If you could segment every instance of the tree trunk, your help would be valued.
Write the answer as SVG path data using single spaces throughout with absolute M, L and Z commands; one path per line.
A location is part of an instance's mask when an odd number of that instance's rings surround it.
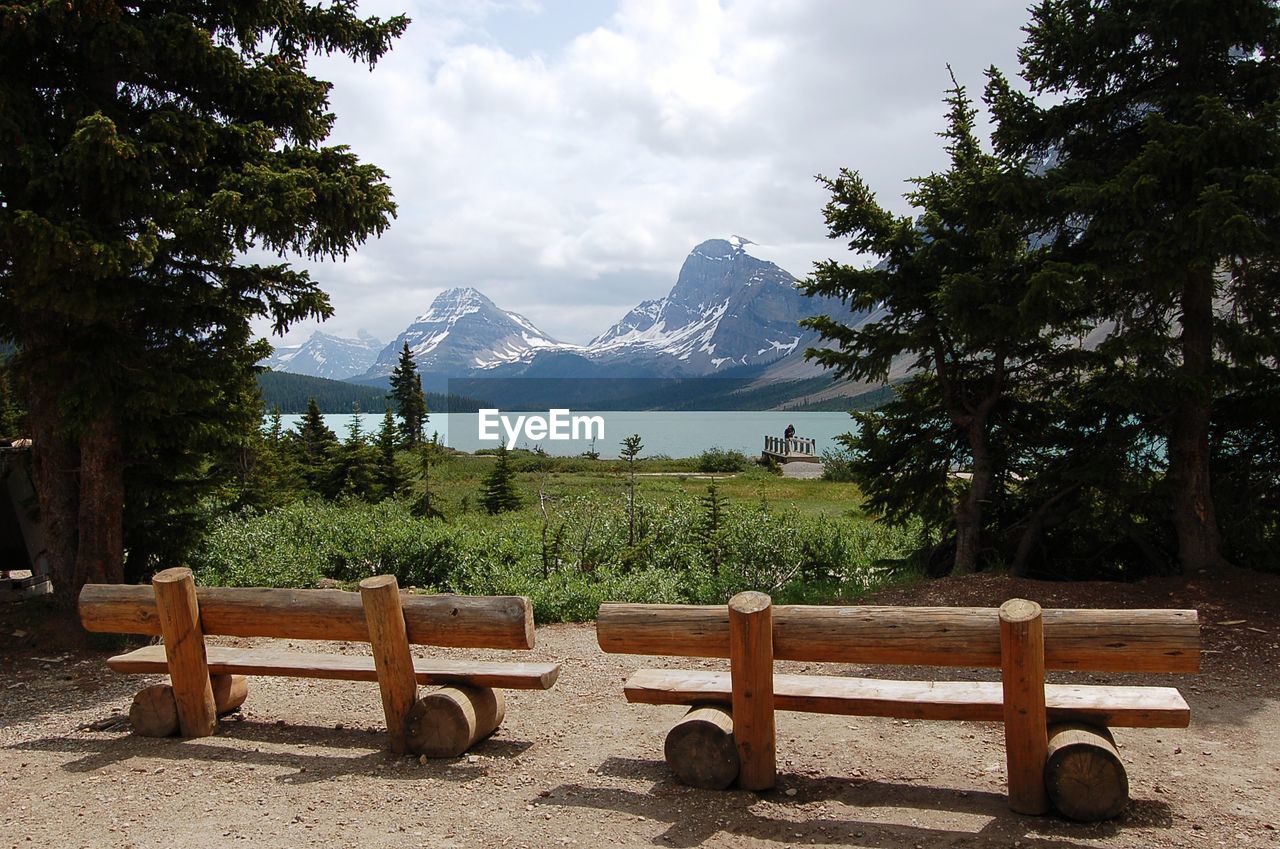
M 1030 570 L 1030 559 L 1042 536 L 1046 517 L 1048 513 L 1047 505 L 1042 505 L 1031 517 L 1019 538 L 1014 557 L 1009 569 L 1009 576 L 1015 578 L 1026 578 Z
M 28 429 L 32 438 L 32 469 L 49 562 L 50 575 L 55 595 L 63 606 L 74 606 L 78 591 L 74 586 L 79 504 L 79 447 L 77 441 L 61 432 L 60 425 L 62 419 L 58 396 L 38 356 L 24 356 L 21 367 L 14 372 L 22 379 L 23 391 L 28 408 Z
M 76 597 L 85 583 L 121 583 L 123 579 L 123 559 L 124 463 L 119 431 L 111 414 L 104 411 L 89 426 L 80 437 L 80 454 L 81 458 L 78 529 L 74 584 L 70 589 Z
M 983 505 L 989 499 L 994 475 L 994 465 L 984 419 L 970 423 L 967 429 L 968 440 L 973 458 L 972 478 L 968 490 L 958 500 L 954 509 L 957 536 L 954 572 L 961 574 L 971 573 L 977 570 L 981 536 Z
M 1027 521 L 1026 526 L 1019 539 L 1014 558 L 1009 570 L 1010 577 L 1026 577 L 1029 571 L 1031 555 L 1040 541 L 1045 529 L 1055 524 L 1058 517 L 1056 511 L 1060 503 L 1069 496 L 1073 495 L 1081 487 L 1078 483 L 1061 490 L 1041 504 Z
M 1182 292 L 1182 363 L 1169 445 L 1169 481 L 1171 490 L 1172 516 L 1177 536 L 1179 568 L 1185 572 L 1216 568 L 1223 565 L 1222 544 L 1210 488 L 1209 457 L 1209 427 L 1212 405 L 1211 377 L 1213 338 L 1212 321 L 1213 278 L 1210 271 L 1189 275 Z

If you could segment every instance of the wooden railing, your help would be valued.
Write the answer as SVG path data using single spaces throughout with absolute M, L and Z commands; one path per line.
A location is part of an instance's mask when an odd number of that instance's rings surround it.
M 782 456 L 802 455 L 809 456 L 816 456 L 816 440 L 812 438 L 790 437 L 792 438 L 765 436 L 764 453 Z

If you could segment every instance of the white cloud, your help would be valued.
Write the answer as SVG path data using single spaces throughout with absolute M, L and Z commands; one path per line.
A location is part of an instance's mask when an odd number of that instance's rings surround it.
M 332 104 L 338 119 L 333 138 L 388 171 L 399 208 L 398 219 L 381 239 L 367 244 L 344 264 L 316 264 L 312 273 L 331 294 L 337 313 L 324 329 L 345 336 L 364 328 L 386 340 L 395 335 L 445 287 L 474 284 L 505 308 L 519 310 L 550 334 L 583 343 L 641 300 L 665 295 L 690 247 L 706 238 L 739 233 L 762 244 L 759 253 L 803 276 L 814 260 L 840 254 L 843 246 L 826 241 L 821 209 L 826 197 L 812 177 L 847 166 L 860 170 L 885 203 L 902 211 L 905 180 L 943 165 L 940 139 L 947 62 L 976 96 L 989 63 L 1013 73 L 1026 12 L 1008 2 L 866 4 L 797 0 L 621 0 L 608 16 L 605 4 L 410 3 L 411 28 L 373 71 L 332 57 L 315 60 L 314 73 L 335 83 Z M 361 14 L 395 15 L 402 4 L 383 0 L 361 4 Z M 290 338 L 308 335 L 311 327 L 298 327 Z

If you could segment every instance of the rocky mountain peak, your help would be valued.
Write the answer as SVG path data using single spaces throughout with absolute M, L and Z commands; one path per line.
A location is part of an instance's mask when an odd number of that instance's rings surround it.
M 361 331 L 356 339 L 345 338 L 316 330 L 308 340 L 300 345 L 282 346 L 275 349 L 272 355 L 259 363 L 274 370 L 338 380 L 363 374 L 375 361 L 382 346 L 381 342 L 366 332 Z
M 747 246 L 755 243 L 738 236 L 727 239 L 713 239 L 705 241 L 694 247 L 682 265 L 676 283 L 666 298 L 671 301 L 691 309 L 704 310 L 737 293 L 742 287 L 765 283 L 793 286 L 794 280 L 791 275 L 771 262 L 756 257 L 747 252 Z
M 416 318 L 414 323 L 426 323 L 460 317 L 464 315 L 488 309 L 498 309 L 492 301 L 476 289 L 471 287 L 456 287 L 441 292 L 432 302 L 426 312 Z
M 420 372 L 448 376 L 461 376 L 472 371 L 519 360 L 537 350 L 575 347 L 561 343 L 539 329 L 522 315 L 502 309 L 474 287 L 458 287 L 446 290 L 437 295 L 426 311 L 382 351 L 366 376 L 375 377 L 392 373 L 404 344 L 409 346 Z

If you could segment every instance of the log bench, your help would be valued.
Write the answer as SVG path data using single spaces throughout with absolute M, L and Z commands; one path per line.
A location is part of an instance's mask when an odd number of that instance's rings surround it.
M 136 695 L 129 715 L 136 732 L 150 736 L 203 737 L 213 733 L 218 716 L 242 705 L 247 695 L 247 676 L 276 676 L 378 682 L 393 752 L 454 758 L 495 731 L 506 713 L 501 689 L 550 689 L 559 675 L 558 663 L 486 662 L 412 657 L 410 645 L 528 650 L 534 646 L 534 619 L 528 598 L 401 595 L 394 575 L 372 577 L 360 582 L 360 591 L 197 587 L 189 569 L 179 568 L 158 572 L 150 586 L 86 585 L 78 598 L 81 622 L 88 631 L 161 636 L 164 642 L 108 658 L 108 667 L 120 673 L 169 674 L 171 682 L 146 688 Z M 205 635 L 368 642 L 372 656 L 355 656 L 263 648 L 205 646 Z M 418 685 L 436 687 L 419 699 Z
M 1091 822 L 1116 816 L 1128 802 L 1128 780 L 1109 729 L 1113 727 L 1187 727 L 1191 711 L 1180 693 L 1172 687 L 1045 683 L 1045 670 L 1112 672 L 1191 672 L 1199 670 L 1199 629 L 1196 610 L 1042 610 L 1036 603 L 1015 598 L 999 608 L 906 608 L 859 606 L 773 606 L 767 594 L 746 591 L 723 606 L 603 604 L 597 620 L 598 643 L 605 652 L 729 659 L 729 672 L 640 668 L 623 685 L 628 702 L 692 706 L 667 736 L 663 754 L 678 779 L 697 787 L 765 790 L 776 781 L 775 711 L 935 720 L 1003 722 L 1010 808 L 1019 813 L 1043 814 L 1053 807 L 1067 817 Z M 774 659 L 851 664 L 1000 668 L 1000 682 L 885 680 L 840 676 L 773 674 Z

